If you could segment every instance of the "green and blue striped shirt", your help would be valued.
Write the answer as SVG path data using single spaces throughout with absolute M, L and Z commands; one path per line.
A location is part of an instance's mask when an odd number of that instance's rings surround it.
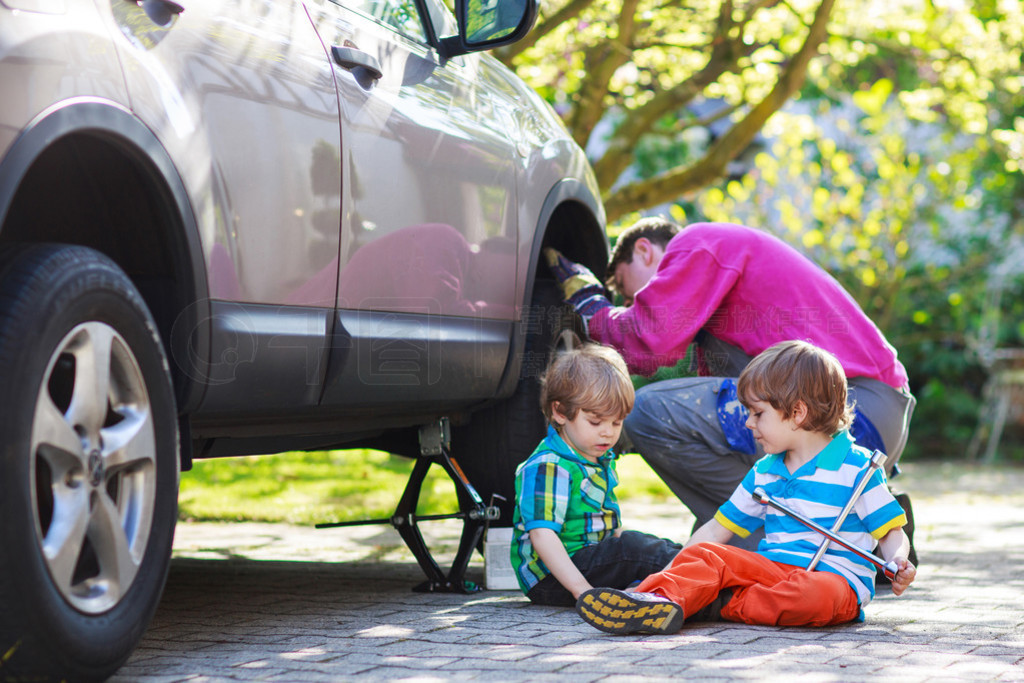
M 610 450 L 600 457 L 596 465 L 571 449 L 553 427 L 549 426 L 547 436 L 528 459 L 516 469 L 516 506 L 513 518 L 514 525 L 511 558 L 521 589 L 525 593 L 550 574 L 537 554 L 529 538 L 529 531 L 540 528 L 549 528 L 557 533 L 570 557 L 583 547 L 595 544 L 612 535 L 621 525 L 621 514 L 614 492 L 618 479 L 615 468 L 616 455 Z

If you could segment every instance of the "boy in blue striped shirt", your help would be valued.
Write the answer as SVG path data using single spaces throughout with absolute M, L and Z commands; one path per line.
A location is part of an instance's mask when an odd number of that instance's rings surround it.
M 576 611 L 595 628 L 614 633 L 670 633 L 679 630 L 684 620 L 721 619 L 759 625 L 825 626 L 863 619 L 863 609 L 874 596 L 875 566 L 833 542 L 813 571 L 806 570 L 823 538 L 790 517 L 753 499 L 754 490 L 763 489 L 771 498 L 831 529 L 864 472 L 872 477 L 839 531 L 844 539 L 870 552 L 877 541 L 883 560 L 895 562 L 899 570 L 892 582 L 892 591 L 900 596 L 914 580 L 917 571 L 907 558 L 911 544 L 901 528 L 908 522 L 903 510 L 887 488 L 882 470 L 867 468 L 871 454 L 854 444 L 847 431 L 851 417 L 843 368 L 833 355 L 806 342 L 790 341 L 774 345 L 756 357 L 745 369 L 738 380 L 738 395 L 751 414 L 746 424 L 768 455 L 757 462 L 715 517 L 697 530 L 667 568 L 645 579 L 633 592 L 598 587 L 580 595 Z M 735 535 L 745 537 L 763 525 L 766 533 L 755 552 L 724 545 Z

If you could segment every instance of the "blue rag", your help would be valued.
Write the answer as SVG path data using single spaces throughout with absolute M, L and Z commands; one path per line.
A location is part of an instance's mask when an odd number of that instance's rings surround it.
M 749 413 L 738 399 L 737 383 L 735 379 L 729 378 L 723 380 L 717 397 L 717 415 L 727 442 L 732 450 L 751 455 L 755 454 L 756 446 L 751 431 L 745 426 Z M 877 450 L 887 452 L 879 432 L 870 420 L 855 407 L 850 433 L 858 445 L 871 451 Z

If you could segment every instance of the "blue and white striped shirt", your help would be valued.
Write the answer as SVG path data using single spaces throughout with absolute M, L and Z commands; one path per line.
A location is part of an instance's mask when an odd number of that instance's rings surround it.
M 832 528 L 868 465 L 870 453 L 855 444 L 847 431 L 838 433 L 823 450 L 794 473 L 790 473 L 784 462 L 785 453 L 766 455 L 756 463 L 727 502 L 716 513 L 715 519 L 742 538 L 764 525 L 766 538 L 759 543 L 757 552 L 775 562 L 804 567 L 809 564 L 823 537 L 785 514 L 753 499 L 754 490 L 761 487 L 770 497 L 828 529 Z M 893 529 L 908 523 L 904 511 L 888 489 L 883 471 L 875 469 L 872 478 L 843 524 L 839 534 L 850 543 L 872 552 L 876 541 Z M 876 569 L 871 563 L 833 542 L 815 569 L 836 573 L 844 577 L 856 592 L 862 608 L 874 597 Z

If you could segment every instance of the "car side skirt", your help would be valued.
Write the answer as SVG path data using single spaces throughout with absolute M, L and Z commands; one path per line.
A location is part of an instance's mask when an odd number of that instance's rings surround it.
M 272 306 L 217 301 L 211 302 L 212 317 L 211 362 L 183 369 L 196 381 L 206 383 L 206 396 L 201 409 L 190 417 L 196 439 L 284 434 L 330 436 L 329 440 L 361 435 L 377 430 L 418 425 L 437 417 L 468 412 L 494 396 L 508 356 L 513 324 L 509 321 L 387 312 Z M 294 448 L 302 448 L 304 441 L 296 440 Z M 261 452 L 255 445 L 247 450 Z

